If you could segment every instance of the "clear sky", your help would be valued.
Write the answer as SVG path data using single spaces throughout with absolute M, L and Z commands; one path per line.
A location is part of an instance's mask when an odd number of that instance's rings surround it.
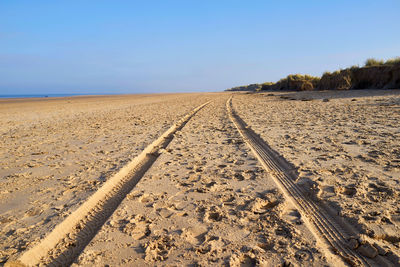
M 155 92 L 212 91 L 223 90 L 233 86 L 277 80 L 291 73 L 305 73 L 315 75 L 364 62 L 369 57 L 386 59 L 400 55 L 400 1 L 339 0 L 331 1 L 267 1 L 219 0 L 185 1 L 152 0 L 144 1 L 60 0 L 54 1 L 26 0 L 0 1 L 0 94 L 57 93 L 132 93 Z

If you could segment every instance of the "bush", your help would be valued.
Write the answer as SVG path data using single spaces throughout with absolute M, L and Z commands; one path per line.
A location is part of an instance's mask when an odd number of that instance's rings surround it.
M 370 58 L 366 60 L 365 65 L 367 67 L 373 66 L 377 66 L 384 65 L 384 61 L 383 60 L 379 60 L 372 58 Z
M 352 77 L 357 73 L 359 73 L 358 69 L 362 70 L 364 67 L 379 66 L 388 66 L 390 70 L 394 66 L 400 65 L 400 57 L 395 57 L 385 61 L 372 58 L 367 59 L 364 66 L 354 65 L 348 68 L 336 70 L 337 71 L 331 72 L 327 71 L 323 73 L 321 77 L 315 77 L 310 75 L 292 74 L 274 83 L 272 82 L 268 82 L 261 84 L 251 84 L 251 85 L 234 88 L 236 90 L 257 90 L 255 91 L 264 90 L 302 90 L 327 89 L 331 89 L 333 88 L 341 90 L 345 89 L 356 88 Z M 381 71 L 386 70 L 386 68 L 378 68 L 378 73 Z M 363 88 L 371 87 L 371 85 L 362 85 Z M 377 85 L 380 89 L 381 85 L 377 84 Z
M 380 66 L 384 65 L 389 66 L 393 65 L 400 64 L 400 57 L 394 57 L 396 58 L 392 58 L 385 61 L 383 60 L 378 60 L 373 58 L 367 59 L 366 63 L 365 61 L 365 65 L 366 67 L 375 66 Z
M 250 85 L 239 86 L 227 89 L 225 90 L 228 91 L 257 91 L 261 89 L 261 84 L 248 84 Z
M 396 58 L 388 59 L 385 63 L 385 65 L 393 65 L 400 64 L 400 57 L 394 57 Z
M 266 82 L 261 85 L 270 86 L 276 83 L 273 82 Z
M 321 75 L 324 76 L 331 75 L 331 72 L 327 71 L 326 71 Z

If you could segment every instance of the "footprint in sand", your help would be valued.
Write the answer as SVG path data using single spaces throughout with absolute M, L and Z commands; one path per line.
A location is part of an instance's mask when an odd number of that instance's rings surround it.
M 266 260 L 262 257 L 258 256 L 254 251 L 250 251 L 246 253 L 234 254 L 230 257 L 229 262 L 229 266 L 234 267 L 240 267 L 247 266 L 245 267 L 256 266 L 272 266 L 269 264 L 267 264 Z
M 213 223 L 214 222 L 218 222 L 222 220 L 225 216 L 222 210 L 216 206 L 212 206 L 212 207 L 206 210 L 204 214 L 203 221 L 205 222 L 209 222 Z
M 112 221 L 111 220 L 110 225 L 114 227 L 119 227 L 119 228 L 123 233 L 127 234 L 136 240 L 139 240 L 149 235 L 151 231 L 150 230 L 151 220 L 150 220 L 145 217 L 141 215 L 137 215 L 128 220 L 124 219 L 117 221 Z
M 149 235 L 150 233 L 149 225 L 145 222 L 141 222 L 133 223 L 130 222 L 124 225 L 122 229 L 123 232 L 129 235 L 134 239 L 137 240 L 139 240 Z
M 223 216 L 220 212 L 216 211 L 217 212 L 207 212 L 205 217 L 206 219 L 206 221 L 211 222 L 221 221 L 223 217 Z
M 159 199 L 159 195 L 151 194 L 153 193 L 147 194 L 148 193 L 143 193 L 139 198 L 138 196 L 138 200 L 143 203 L 147 205 L 145 206 L 153 206 L 154 202 Z
M 169 235 L 160 235 L 162 236 L 157 236 L 152 239 L 145 244 L 145 260 L 148 262 L 163 261 L 167 259 L 169 254 L 171 251 L 175 246 L 173 237 Z
M 317 197 L 321 199 L 328 199 L 328 198 L 336 196 L 335 188 L 334 186 L 326 185 L 320 185 L 319 184 L 318 189 Z
M 281 215 L 281 218 L 286 221 L 291 223 L 298 224 L 296 225 L 302 224 L 301 218 L 301 214 L 297 211 L 299 210 L 290 207 L 286 207 L 283 211 Z
M 280 203 L 280 202 L 276 197 L 275 195 L 271 193 L 267 193 L 262 197 L 258 197 L 256 198 L 248 204 L 247 209 L 251 211 L 256 214 L 263 214 L 267 212 L 272 209 Z
M 188 242 L 193 245 L 201 245 L 206 239 L 206 235 L 208 231 L 207 227 L 203 225 L 199 224 L 198 225 L 192 226 L 186 229 L 182 229 L 182 232 L 181 237 Z
M 336 187 L 335 190 L 336 192 L 350 197 L 354 196 L 357 192 L 355 185 L 350 184 L 352 185 L 340 186 Z
M 307 250 L 303 249 L 296 251 L 295 256 L 296 259 L 300 262 L 309 262 L 313 260 L 313 258 L 312 253 Z
M 28 217 L 36 216 L 41 214 L 43 213 L 43 209 L 36 207 L 32 207 L 32 208 L 26 211 L 25 214 Z
M 167 208 L 160 208 L 162 209 L 158 209 L 157 212 L 162 218 L 168 218 L 172 216 L 175 212 Z
M 196 254 L 212 254 L 217 255 L 221 252 L 223 248 L 226 244 L 223 241 L 219 236 L 211 235 L 207 235 L 206 233 L 205 238 L 205 240 L 202 245 L 197 248 L 196 250 Z
M 136 190 L 134 191 L 133 191 L 127 195 L 127 199 L 131 200 L 136 199 L 140 197 L 144 194 L 144 191 L 142 190 L 138 191 Z

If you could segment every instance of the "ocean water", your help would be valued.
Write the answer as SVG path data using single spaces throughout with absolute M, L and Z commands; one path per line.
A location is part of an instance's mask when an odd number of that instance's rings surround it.
M 0 98 L 17 98 L 34 97 L 62 97 L 69 96 L 86 95 L 99 95 L 97 94 L 31 94 L 27 95 L 0 95 Z
M 37 98 L 54 97 L 63 97 L 72 96 L 85 95 L 89 95 L 87 94 L 19 94 L 11 95 L 13 94 L 1 95 L 0 93 L 0 98 Z

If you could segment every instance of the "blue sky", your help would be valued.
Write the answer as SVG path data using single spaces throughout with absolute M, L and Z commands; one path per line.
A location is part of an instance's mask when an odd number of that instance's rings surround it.
M 303 73 L 319 75 L 326 71 L 363 63 L 369 57 L 386 59 L 400 55 L 400 1 L 370 1 L 366 0 L 344 1 L 237 1 L 233 0 L 193 1 L 90 1 L 19 1 L 0 1 L 0 94 L 57 93 L 129 93 L 162 92 L 215 91 L 239 85 L 277 80 L 291 73 Z

